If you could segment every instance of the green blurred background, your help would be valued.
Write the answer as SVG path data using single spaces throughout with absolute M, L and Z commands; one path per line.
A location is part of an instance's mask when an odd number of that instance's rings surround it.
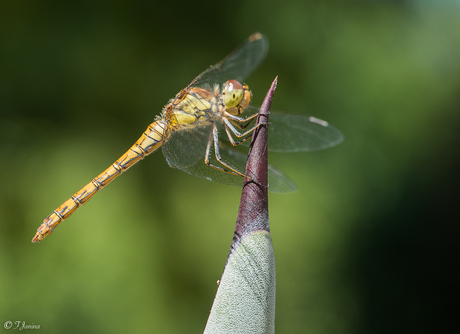
M 168 167 L 160 151 L 152 155 L 111 184 L 39 245 L 29 242 L 44 218 L 66 199 L 116 160 L 141 134 L 169 100 L 203 70 L 224 57 L 252 33 L 259 30 L 268 36 L 271 48 L 264 64 L 247 80 L 259 105 L 276 74 L 280 77 L 272 109 L 312 115 L 327 120 L 343 131 L 346 141 L 338 147 L 314 153 L 270 154 L 270 161 L 296 181 L 300 189 L 293 194 L 270 194 L 270 219 L 277 264 L 277 333 L 449 333 L 458 327 L 458 309 L 453 308 L 459 297 L 459 220 L 460 68 L 460 1 L 262 1 L 227 2 L 203 1 L 78 1 L 1 1 L 0 11 L 0 322 L 20 320 L 40 325 L 42 333 L 202 333 L 232 239 L 241 190 L 196 178 Z

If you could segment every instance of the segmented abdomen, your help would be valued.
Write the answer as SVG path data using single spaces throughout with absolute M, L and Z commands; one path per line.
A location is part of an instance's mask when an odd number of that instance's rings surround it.
M 40 242 L 58 226 L 63 221 L 72 215 L 80 206 L 84 204 L 101 189 L 106 186 L 122 173 L 149 154 L 153 152 L 168 140 L 170 136 L 170 132 L 167 128 L 167 124 L 165 120 L 159 119 L 148 126 L 147 130 L 143 134 L 134 144 L 134 145 L 109 167 L 71 197 L 60 206 L 50 215 L 44 220 L 42 225 L 37 230 L 37 232 L 31 242 Z

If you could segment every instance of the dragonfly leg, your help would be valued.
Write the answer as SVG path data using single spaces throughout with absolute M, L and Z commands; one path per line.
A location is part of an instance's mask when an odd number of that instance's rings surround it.
M 224 162 L 223 161 L 220 155 L 219 150 L 218 132 L 214 123 L 213 125 L 213 130 L 210 136 L 207 147 L 205 158 L 205 163 L 209 166 L 221 171 L 226 172 L 230 174 L 244 177 L 248 179 L 261 187 L 268 188 L 268 186 L 259 183 L 253 179 L 253 178 L 242 173 L 233 168 Z M 214 165 L 209 162 L 210 152 L 212 142 L 214 142 L 214 147 L 216 159 L 219 163 L 228 168 L 228 170 L 224 168 L 220 167 Z M 259 126 L 255 126 L 253 130 Z
M 233 146 L 237 146 L 243 143 L 249 139 L 251 137 L 249 136 L 248 136 L 242 140 L 238 141 L 235 141 L 230 131 L 228 126 L 224 122 L 224 127 L 230 142 Z
M 231 120 L 230 121 L 231 123 L 239 129 L 243 130 L 247 128 L 249 125 L 253 123 L 254 119 L 249 120 L 246 124 L 244 124 L 237 121 Z
M 240 129 L 244 129 L 250 125 L 256 118 L 258 115 L 258 113 L 256 113 L 246 118 L 243 118 L 229 114 L 228 112 L 224 112 L 224 116 L 226 116 L 231 122 L 232 120 L 232 124 L 236 126 Z
M 247 135 L 251 133 L 254 131 L 254 130 L 260 126 L 266 124 L 264 123 L 260 123 L 248 130 L 243 133 L 240 133 L 233 125 L 228 119 L 222 117 L 225 130 L 229 139 L 229 140 L 233 146 L 236 146 L 241 144 L 248 140 L 251 137 Z M 240 138 L 244 138 L 243 139 L 239 141 L 235 141 L 231 133 L 233 133 L 236 137 Z
M 219 151 L 218 142 L 219 144 L 218 137 L 218 132 L 214 123 L 213 125 L 213 129 L 210 135 L 206 151 L 205 158 L 205 164 L 220 171 L 228 173 L 234 175 L 248 178 L 252 180 L 253 179 L 246 176 L 246 175 L 238 171 L 224 162 L 221 157 Z M 217 161 L 226 168 L 220 167 L 215 165 L 210 162 L 210 157 L 211 147 L 214 142 L 215 157 Z

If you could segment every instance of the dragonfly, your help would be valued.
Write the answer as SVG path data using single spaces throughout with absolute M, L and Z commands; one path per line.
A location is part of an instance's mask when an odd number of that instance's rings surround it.
M 259 109 L 250 105 L 252 94 L 244 81 L 260 64 L 268 52 L 268 40 L 262 33 L 255 33 L 223 60 L 198 75 L 192 82 L 169 101 L 155 121 L 149 125 L 138 140 L 115 162 L 51 213 L 38 228 L 32 242 L 40 242 L 80 207 L 87 202 L 99 191 L 132 166 L 161 147 L 165 158 L 169 166 L 208 180 L 229 185 L 242 185 L 247 156 L 233 147 L 244 143 L 259 125 L 253 125 Z M 268 130 L 268 150 L 278 152 L 312 151 L 331 147 L 340 143 L 343 139 L 341 132 L 327 122 L 314 117 L 271 112 Z M 269 190 L 275 192 L 288 192 L 296 189 L 295 183 L 281 171 L 269 164 Z M 221 139 L 225 139 L 228 143 L 224 143 Z

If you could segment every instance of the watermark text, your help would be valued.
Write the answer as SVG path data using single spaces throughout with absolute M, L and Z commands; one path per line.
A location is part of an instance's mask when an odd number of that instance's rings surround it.
M 13 321 L 7 320 L 9 321 L 5 321 L 3 326 L 4 326 L 5 329 L 22 330 L 33 329 L 40 329 L 40 325 L 34 324 L 35 323 L 28 324 L 24 321 L 19 320 Z

